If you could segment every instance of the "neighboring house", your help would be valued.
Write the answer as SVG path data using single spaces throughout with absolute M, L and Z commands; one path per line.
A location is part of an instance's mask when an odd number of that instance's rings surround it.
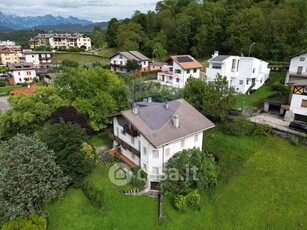
M 227 77 L 228 85 L 229 87 L 233 87 L 236 92 L 244 94 L 249 93 L 252 89 L 257 89 L 262 86 L 269 76 L 270 70 L 268 67 L 268 63 L 259 59 L 252 57 L 237 56 L 227 55 L 220 55 L 216 50 L 211 59 L 208 60 L 209 66 L 206 70 L 207 81 L 214 81 L 218 74 Z
M 289 99 L 290 103 L 290 107 L 289 110 L 286 115 L 287 116 L 289 117 L 289 113 L 291 114 L 295 121 L 296 120 L 301 120 L 307 122 L 307 77 L 306 80 L 300 80 L 288 84 L 291 86 L 291 91 Z
M 201 73 L 200 72 L 203 67 L 203 65 L 201 64 L 191 56 L 189 55 L 179 55 L 175 56 L 170 56 L 170 58 L 166 61 L 167 65 L 164 65 L 161 70 L 161 72 L 158 72 L 157 76 L 157 80 L 162 84 L 170 86 L 176 88 L 183 88 L 188 81 L 190 77 L 195 78 L 200 78 Z
M 120 159 L 126 159 L 128 165 L 133 165 L 140 166 L 148 175 L 148 182 L 153 189 L 159 181 L 163 174 L 162 170 L 166 162 L 176 153 L 184 149 L 190 149 L 194 147 L 202 149 L 203 143 L 203 132 L 208 129 L 213 128 L 215 125 L 208 119 L 199 112 L 191 105 L 183 99 L 176 100 L 166 103 L 158 103 L 152 102 L 150 98 L 147 102 L 136 103 L 132 110 L 127 110 L 109 116 L 113 118 L 113 132 L 108 135 L 114 140 L 114 146 L 118 148 L 116 156 L 124 156 Z
M 21 83 L 29 83 L 33 82 L 34 78 L 36 78 L 36 73 L 35 68 L 32 63 L 9 63 L 8 66 L 10 72 L 14 80 L 14 84 Z
M 168 64 L 164 62 L 154 62 L 150 64 L 149 69 L 152 70 L 161 70 L 162 72 L 162 67 Z
M 0 50 L 0 64 L 5 65 L 7 65 L 9 63 L 19 63 L 18 51 L 15 49 L 6 47 Z
M 44 68 L 44 67 L 48 68 L 51 67 L 51 52 L 47 51 L 23 51 L 23 61 L 27 63 L 33 63 L 34 66 L 40 68 Z
M 0 41 L 0 47 L 3 46 L 14 46 L 17 44 L 13 41 L 7 40 L 5 41 Z
M 303 51 L 299 53 L 290 57 L 291 59 L 289 67 L 289 71 L 287 73 L 285 81 L 286 84 L 300 80 L 306 80 L 307 78 L 307 52 Z
M 33 48 L 41 46 L 49 46 L 53 49 L 68 49 L 71 47 L 79 48 L 83 48 L 86 50 L 91 50 L 91 39 L 85 35 L 80 33 L 69 34 L 67 33 L 61 34 L 53 33 L 49 33 L 47 34 L 39 34 L 30 40 L 30 47 Z
M 127 73 L 127 61 L 129 60 L 133 60 L 137 61 L 140 67 L 140 70 L 143 71 L 149 70 L 149 62 L 148 64 L 149 58 L 137 51 L 126 51 L 124 52 L 119 52 L 110 57 L 110 67 L 112 71 L 119 72 Z

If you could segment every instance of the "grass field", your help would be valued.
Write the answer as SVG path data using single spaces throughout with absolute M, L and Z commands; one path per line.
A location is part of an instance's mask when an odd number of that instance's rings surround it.
M 58 229 L 305 229 L 307 225 L 307 182 L 306 178 L 307 164 L 306 146 L 293 146 L 287 141 L 278 137 L 255 136 L 251 137 L 235 137 L 225 135 L 217 129 L 206 132 L 205 137 L 205 145 L 207 149 L 218 157 L 220 170 L 219 175 L 219 185 L 211 191 L 202 193 L 202 204 L 201 209 L 180 213 L 173 208 L 173 199 L 165 196 L 164 203 L 164 217 L 162 225 L 158 223 L 157 200 L 146 196 L 134 197 L 127 197 L 114 190 L 112 185 L 108 178 L 108 168 L 99 164 L 86 179 L 103 188 L 104 194 L 105 206 L 103 210 L 93 208 L 81 191 L 74 189 L 69 189 L 64 199 L 47 206 L 49 230 Z
M 93 145 L 94 147 L 98 147 L 103 145 L 105 146 L 109 146 L 107 147 L 111 148 L 113 143 L 112 139 L 108 138 L 108 131 L 103 131 L 105 132 L 101 132 L 94 135 L 89 139 L 89 143 Z
M 9 95 L 9 92 L 14 89 L 19 88 L 24 88 L 26 87 L 11 85 L 13 86 L 10 86 L 0 87 L 0 96 L 5 96 Z
M 52 62 L 54 64 L 59 64 L 64 60 L 69 60 L 77 62 L 82 65 L 86 64 L 90 64 L 96 62 L 98 62 L 104 64 L 110 63 L 108 58 L 104 58 L 100 56 L 88 54 L 70 53 L 55 53 L 54 55 L 53 53 Z
M 272 97 L 275 93 L 272 91 L 271 86 L 273 83 L 281 79 L 285 78 L 286 74 L 286 72 L 272 72 L 270 75 L 270 80 L 250 95 L 246 95 L 240 94 L 236 96 L 236 102 L 235 107 L 238 108 L 248 107 L 251 108 L 256 107 L 258 108 L 262 106 L 265 99 Z

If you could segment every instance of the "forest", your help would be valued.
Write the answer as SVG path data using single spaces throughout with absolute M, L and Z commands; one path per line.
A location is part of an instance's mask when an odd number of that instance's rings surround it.
M 247 56 L 252 44 L 255 43 L 251 51 L 251 56 L 272 61 L 280 61 L 294 54 L 307 49 L 307 0 L 301 0 L 178 0 L 165 0 L 157 2 L 155 11 L 149 11 L 145 13 L 136 10 L 131 18 L 122 19 L 114 17 L 108 23 L 108 27 L 105 31 L 97 24 L 90 35 L 94 48 L 103 48 L 105 43 L 109 47 L 121 50 L 138 50 L 152 58 L 162 58 L 169 54 L 190 54 L 198 58 L 210 57 L 216 49 L 222 54 L 243 55 Z M 26 48 L 29 38 L 36 35 L 38 30 L 30 31 L 16 31 L 0 34 L 0 40 L 14 40 Z

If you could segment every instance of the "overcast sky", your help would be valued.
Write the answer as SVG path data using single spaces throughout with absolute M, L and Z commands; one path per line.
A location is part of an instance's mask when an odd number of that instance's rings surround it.
M 0 0 L 0 11 L 6 14 L 15 14 L 19 16 L 42 16 L 48 14 L 56 16 L 60 15 L 64 17 L 73 16 L 97 22 L 110 20 L 113 16 L 119 19 L 122 19 L 133 16 L 134 11 L 139 10 L 145 13 L 149 10 L 155 10 L 155 5 L 158 0 Z

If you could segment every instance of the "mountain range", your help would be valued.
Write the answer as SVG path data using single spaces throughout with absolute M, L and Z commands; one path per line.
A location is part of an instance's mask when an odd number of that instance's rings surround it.
M 7 15 L 5 14 L 0 11 L 0 32 L 8 32 L 14 30 L 29 29 L 38 28 L 38 26 L 41 30 L 44 26 L 48 26 L 48 29 L 55 29 L 56 31 L 56 26 L 61 25 L 62 28 L 64 24 L 65 25 L 76 25 L 81 26 L 79 27 L 90 25 L 95 23 L 93 22 L 88 20 L 82 19 L 75 17 L 70 16 L 66 18 L 61 16 L 51 16 L 53 15 L 38 16 L 32 17 L 34 16 L 28 16 L 24 17 L 15 15 Z

